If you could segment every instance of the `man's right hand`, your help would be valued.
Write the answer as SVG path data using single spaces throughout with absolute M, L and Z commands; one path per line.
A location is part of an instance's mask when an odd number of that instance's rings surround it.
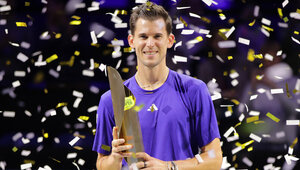
M 133 148 L 133 145 L 126 144 L 125 146 L 124 142 L 125 144 L 125 139 L 121 138 L 120 140 L 118 137 L 117 130 L 118 132 L 118 127 L 115 127 L 114 126 L 112 136 L 113 134 L 112 149 L 111 156 L 114 158 L 120 160 L 118 161 L 122 161 L 122 158 L 127 157 L 131 157 L 132 155 L 132 153 L 127 151 Z

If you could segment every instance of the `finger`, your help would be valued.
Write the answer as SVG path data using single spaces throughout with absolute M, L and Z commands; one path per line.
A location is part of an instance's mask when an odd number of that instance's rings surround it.
M 145 160 L 146 161 L 150 160 L 151 157 L 146 153 L 144 152 L 138 152 L 137 154 L 136 152 L 136 157 L 139 158 L 141 158 Z
M 113 139 L 118 139 L 117 130 L 118 132 L 118 127 L 116 126 L 114 127 L 113 128 Z
M 120 154 L 123 158 L 128 157 L 130 157 L 134 154 L 131 152 L 123 152 L 125 153 L 120 153 Z
M 113 148 L 113 152 L 121 152 L 126 151 L 133 148 L 133 146 L 131 145 L 123 145 L 121 146 L 115 147 Z
M 142 161 L 143 162 L 138 162 L 136 163 L 136 167 L 139 169 L 146 168 L 144 166 L 144 162 Z M 146 164 L 147 166 L 147 163 Z
M 126 142 L 125 141 L 124 139 L 114 139 L 112 142 L 112 146 L 115 147 L 117 147 L 122 144 Z

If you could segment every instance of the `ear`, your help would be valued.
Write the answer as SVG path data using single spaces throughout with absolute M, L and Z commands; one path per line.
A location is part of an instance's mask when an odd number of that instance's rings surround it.
M 131 35 L 130 33 L 128 36 L 128 42 L 131 48 L 134 48 L 133 37 L 132 33 Z
M 173 46 L 175 37 L 174 34 L 170 33 L 169 37 L 168 38 L 168 48 L 171 48 Z

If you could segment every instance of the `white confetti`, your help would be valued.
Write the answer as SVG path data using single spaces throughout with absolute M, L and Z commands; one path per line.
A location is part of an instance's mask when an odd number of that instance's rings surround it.
M 26 73 L 25 71 L 16 71 L 18 70 L 14 71 L 14 76 L 17 77 L 25 77 Z
M 250 44 L 250 40 L 239 37 L 238 42 L 242 44 L 249 45 Z
M 77 157 L 77 153 L 68 153 L 67 155 L 67 159 L 73 159 Z
M 299 40 L 298 40 L 293 37 L 291 37 L 293 41 L 297 43 L 298 44 L 300 44 Z
M 294 149 L 290 147 L 289 146 L 288 153 L 288 154 L 293 155 L 293 153 Z
M 30 143 L 30 140 L 26 138 L 22 138 L 21 141 L 22 139 L 23 144 L 26 144 Z
M 9 5 L 5 6 L 0 7 L 0 12 L 4 12 L 9 11 L 11 10 L 11 6 Z
M 216 58 L 222 63 L 224 63 L 224 60 L 218 55 L 216 55 Z
M 13 141 L 15 142 L 23 136 L 21 132 L 19 132 L 15 134 L 12 138 Z
M 234 32 L 235 28 L 233 25 L 230 29 L 225 35 L 226 38 L 230 38 L 228 37 Z
M 181 41 L 177 43 L 176 43 L 174 47 L 174 51 L 176 51 L 176 48 L 180 46 L 182 46 L 182 41 Z
M 265 18 L 262 18 L 261 22 L 264 24 L 269 26 L 270 24 L 271 26 L 271 21 Z
M 22 41 L 20 45 L 22 48 L 29 49 L 31 45 L 29 44 L 31 43 L 26 42 L 23 41 L 23 43 Z
M 283 131 L 279 131 L 281 132 L 278 132 L 275 134 L 276 138 L 281 138 L 285 137 L 285 132 Z
M 234 86 L 234 87 L 238 85 L 239 83 L 237 79 L 235 79 L 231 81 L 232 86 Z
M 112 40 L 111 42 L 113 46 L 124 46 L 124 41 L 122 40 Z
M 210 30 L 203 29 L 199 29 L 199 33 L 202 34 L 209 34 L 210 32 Z
M 202 17 L 198 15 L 190 12 L 189 14 L 191 17 L 200 18 Z
M 212 0 L 202 0 L 206 5 L 211 6 L 211 4 L 219 5 L 218 4 L 218 3 Z
M 78 164 L 82 166 L 85 164 L 85 160 L 84 160 L 80 158 L 78 161 Z
M 99 106 L 93 106 L 87 109 L 89 110 L 86 110 L 90 113 L 96 111 L 97 111 L 98 107 Z
M 250 101 L 255 99 L 259 96 L 257 95 L 251 95 L 250 97 Z
M 212 101 L 219 99 L 223 98 L 222 97 L 221 93 L 217 92 L 213 92 L 215 93 L 211 96 Z
M 74 89 L 72 95 L 76 97 L 81 98 L 83 97 L 83 93 L 75 90 Z
M 29 156 L 31 153 L 31 151 L 29 150 L 22 150 L 21 155 L 24 156 Z
M 176 24 L 176 29 L 183 29 L 184 28 L 184 24 L 182 23 L 178 24 Z
M 7 5 L 7 0 L 0 0 L 0 5 L 3 6 Z M 4 168 L 3 167 L 3 169 L 4 169 Z
M 232 153 L 233 155 L 242 150 L 242 147 L 240 146 L 237 147 L 232 150 Z
M 271 164 L 275 162 L 277 160 L 273 157 L 268 157 L 267 162 L 267 163 L 271 163 Z
M 253 163 L 248 157 L 244 157 L 242 160 L 244 164 L 245 163 L 248 167 L 250 167 L 254 164 Z
M 188 6 L 186 7 L 176 7 L 177 10 L 188 9 L 192 8 L 190 7 L 192 6 Z
M 95 32 L 96 31 L 91 31 L 90 33 L 92 41 L 93 44 L 97 44 L 97 38 Z
M 292 12 L 291 14 L 290 12 L 290 17 L 294 19 L 300 20 L 300 14 L 297 12 Z
M 128 28 L 127 23 L 117 23 L 113 26 L 116 28 L 127 28 L 127 26 Z
M 256 5 L 254 9 L 254 15 L 256 18 L 259 14 L 260 7 Z
M 286 1 L 282 2 L 282 6 L 283 8 L 290 2 L 288 0 L 284 0 Z
M 52 69 L 50 69 L 49 72 L 50 75 L 56 78 L 60 77 L 59 76 L 59 73 L 56 71 Z
M 79 105 L 82 99 L 81 98 L 77 98 L 74 102 L 73 106 L 74 108 L 78 108 Z
M 174 55 L 174 59 L 173 57 L 172 59 L 175 64 L 177 64 L 177 62 L 187 62 L 187 57 L 182 56 Z
M 265 36 L 269 37 L 270 35 L 270 33 L 265 29 L 261 27 L 261 31 Z
M 4 111 L 3 114 L 4 117 L 15 117 L 15 112 L 13 111 Z
M 249 137 L 254 140 L 258 142 L 260 142 L 262 138 L 252 133 L 251 133 Z
M 12 83 L 13 88 L 14 87 L 15 88 L 20 86 L 21 84 L 19 80 L 15 81 Z
M 99 6 L 91 6 L 93 7 L 89 7 L 86 9 L 90 12 L 94 11 L 99 10 Z
M 18 59 L 23 62 L 26 62 L 28 59 L 28 57 L 24 54 L 20 52 L 17 56 L 17 60 Z
M 92 70 L 83 70 L 82 73 L 82 75 L 89 77 L 94 77 L 94 71 Z
M 226 138 L 228 138 L 229 135 L 234 131 L 235 131 L 234 127 L 230 127 L 224 134 L 223 136 Z
M 77 141 L 78 143 L 79 138 L 80 139 L 77 135 L 73 140 L 69 142 L 69 145 L 73 146 Z
M 300 123 L 300 120 L 286 120 L 286 125 L 297 125 L 297 127 Z
M 282 28 L 288 28 L 288 23 L 280 22 L 278 22 L 278 26 Z
M 244 119 L 245 117 L 245 115 L 243 113 L 238 117 L 240 118 L 238 118 L 241 123 Z
M 232 48 L 236 47 L 236 42 L 232 40 L 227 40 L 229 41 L 219 41 L 218 43 L 218 47 L 221 48 Z
M 194 33 L 194 30 L 187 29 L 183 29 L 185 30 L 182 30 L 181 34 L 184 35 L 190 35 Z
M 252 109 L 249 113 L 250 116 L 259 116 L 260 114 L 260 112 L 258 111 L 252 111 Z
M 232 112 L 228 110 L 226 111 L 225 112 L 225 117 L 230 117 L 232 114 Z
M 261 94 L 266 92 L 266 90 L 262 88 L 258 88 L 260 89 L 257 89 L 257 92 L 261 93 Z
M 68 116 L 72 113 L 68 110 L 67 106 L 64 106 L 62 109 L 65 115 Z
M 271 55 L 267 53 L 264 55 L 264 57 L 265 59 L 270 61 L 274 61 L 273 60 L 274 57 Z
M 278 50 L 280 51 L 277 51 L 276 56 L 281 56 L 283 51 L 282 50 Z
M 271 94 L 279 94 L 284 93 L 283 89 L 281 88 L 277 89 L 271 89 Z
M 28 163 L 24 164 L 21 164 L 20 167 L 22 170 L 24 169 L 28 169 L 32 167 L 32 163 Z

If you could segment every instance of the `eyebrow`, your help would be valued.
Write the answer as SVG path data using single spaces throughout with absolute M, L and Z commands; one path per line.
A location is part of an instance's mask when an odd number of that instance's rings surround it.
M 138 36 L 147 36 L 147 34 L 145 33 L 142 33 L 138 34 Z M 164 34 L 160 33 L 156 33 L 153 35 L 157 36 L 158 35 L 162 36 Z

